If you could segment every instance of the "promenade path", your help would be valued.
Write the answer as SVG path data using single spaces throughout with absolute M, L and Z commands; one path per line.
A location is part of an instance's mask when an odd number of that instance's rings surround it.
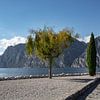
M 58 77 L 53 77 L 53 79 L 43 78 L 26 79 L 16 80 L 10 80 L 0 81 L 0 100 L 63 100 L 67 97 L 73 93 L 74 93 L 82 88 L 88 84 L 88 82 L 89 82 L 95 78 L 96 77 L 91 77 L 87 75 L 83 75 L 85 76 L 74 76 Z
M 86 100 L 100 100 L 100 83 L 93 92 L 87 96 Z
M 79 96 L 78 100 L 100 100 L 100 81 L 94 85 L 89 89 L 86 91 L 85 92 L 85 93 Z M 96 76 L 96 78 L 99 78 L 100 80 L 100 74 L 99 72 Z

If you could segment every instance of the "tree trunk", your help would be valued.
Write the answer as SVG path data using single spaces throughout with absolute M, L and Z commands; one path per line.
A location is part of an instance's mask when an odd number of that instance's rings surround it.
M 49 63 L 48 74 L 49 78 L 52 79 L 52 58 L 49 59 Z

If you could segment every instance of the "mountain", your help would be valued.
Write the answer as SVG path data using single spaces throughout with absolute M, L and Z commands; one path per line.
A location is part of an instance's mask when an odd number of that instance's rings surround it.
M 71 66 L 72 67 L 82 67 L 86 66 L 86 49 L 85 52 L 82 53 L 79 57 L 74 60 Z M 97 59 L 96 57 L 97 66 L 100 67 L 100 36 L 95 39 L 97 53 Z
M 4 53 L 0 58 L 0 67 L 5 67 L 3 68 L 11 67 L 9 68 L 20 67 L 33 67 L 31 66 L 36 64 L 37 65 L 37 67 L 41 61 L 39 61 L 39 59 L 33 55 L 32 57 L 28 57 L 26 54 L 25 48 L 25 44 L 19 44 L 15 46 L 10 46 L 6 49 Z M 36 62 L 33 64 L 31 63 Z M 38 61 L 39 63 L 37 63 Z
M 86 43 L 78 41 L 77 39 L 69 48 L 64 50 L 64 51 L 58 58 L 57 60 L 56 58 L 56 66 L 65 67 L 70 67 L 74 60 L 78 57 L 83 53 L 87 46 Z
M 25 44 L 18 44 L 20 45 L 12 46 L 11 46 L 7 48 L 2 56 L 0 56 L 0 67 L 4 67 L 5 68 L 9 67 L 11 68 L 16 67 L 20 67 L 18 68 L 23 67 L 45 67 L 46 65 L 45 63 L 33 54 L 33 56 L 31 57 L 28 56 L 25 51 Z M 65 49 L 63 53 L 56 59 L 55 60 L 54 66 L 59 67 L 68 67 L 68 66 L 70 67 L 74 60 L 82 54 L 86 48 L 87 45 L 83 42 L 81 42 L 77 40 L 75 40 L 75 42 L 67 49 Z
M 25 60 L 26 59 L 24 55 L 25 55 L 24 48 L 25 50 L 25 46 L 22 44 L 18 44 L 20 45 L 12 46 L 8 47 L 5 51 L 4 53 L 0 58 L 0 67 L 19 67 L 23 66 L 23 63 Z

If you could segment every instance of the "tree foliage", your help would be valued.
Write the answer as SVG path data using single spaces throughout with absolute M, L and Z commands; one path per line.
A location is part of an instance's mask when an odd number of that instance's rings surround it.
M 27 39 L 27 43 L 26 48 L 27 54 L 31 56 L 34 50 L 34 43 L 33 39 L 31 35 L 29 35 Z
M 91 36 L 90 41 L 88 45 L 87 52 L 87 65 L 89 70 L 89 74 L 92 76 L 94 76 L 96 73 L 96 50 L 95 41 L 93 33 L 91 33 Z
M 44 29 L 36 30 L 37 31 L 32 30 L 31 32 L 33 32 L 33 36 L 32 34 L 28 37 L 26 45 L 28 54 L 31 55 L 33 54 L 33 52 L 41 59 L 49 62 L 49 78 L 52 78 L 51 70 L 52 68 L 52 63 L 54 59 L 55 58 L 59 56 L 64 50 L 64 49 L 69 47 L 73 41 L 73 39 L 70 32 L 64 30 L 60 31 L 57 33 L 54 32 L 53 29 L 46 27 Z

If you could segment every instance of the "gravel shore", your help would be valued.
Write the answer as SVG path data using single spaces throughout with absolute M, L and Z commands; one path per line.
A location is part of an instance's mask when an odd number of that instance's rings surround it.
M 83 76 L 75 76 L 59 77 L 53 77 L 53 79 L 43 78 L 26 79 L 16 80 L 10 80 L 0 81 L 0 100 L 64 100 L 65 98 L 73 93 L 74 93 L 82 88 L 89 82 L 95 78 L 96 77 L 91 77 L 87 75 Z

